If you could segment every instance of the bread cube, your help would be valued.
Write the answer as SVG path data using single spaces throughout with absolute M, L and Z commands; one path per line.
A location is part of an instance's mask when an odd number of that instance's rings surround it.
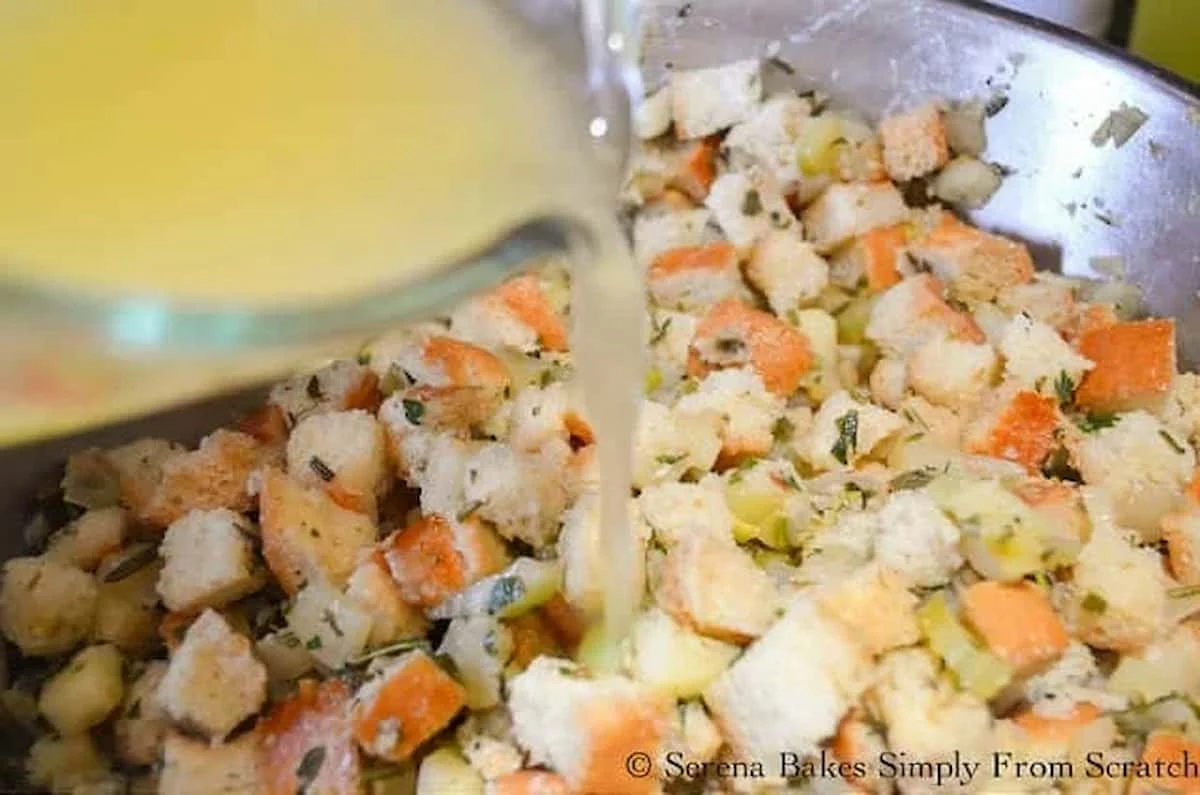
M 382 549 L 377 549 L 358 565 L 347 582 L 346 595 L 353 599 L 371 617 L 371 627 L 367 642 L 369 647 L 381 647 L 403 640 L 422 636 L 429 627 L 422 612 L 404 600 L 403 592 L 389 570 L 386 555 Z
M 1175 322 L 1169 318 L 1143 321 L 1114 323 L 1083 331 L 1076 342 L 1080 354 L 1096 364 L 1083 379 L 1075 395 L 1076 403 L 1082 408 L 1097 412 L 1111 412 L 1155 408 L 1170 389 L 1176 374 Z
M 121 702 L 124 692 L 122 677 L 122 656 L 115 646 L 106 644 L 87 647 L 74 656 L 69 663 L 44 685 L 39 696 L 39 710 L 49 723 L 62 735 L 71 735 L 85 732 L 104 721 Z
M 150 766 L 159 760 L 169 727 L 169 718 L 157 698 L 157 692 L 167 668 L 167 662 L 157 660 L 148 664 L 145 669 L 127 689 L 113 728 L 117 754 L 124 763 L 134 766 Z
M 807 237 L 819 253 L 829 253 L 842 245 L 875 229 L 892 226 L 906 220 L 909 212 L 901 194 L 893 184 L 887 181 L 875 183 L 835 183 L 826 188 L 815 201 L 806 208 L 801 217 Z
M 259 759 L 266 793 L 295 793 L 302 789 L 310 795 L 338 795 L 363 791 L 362 768 L 349 714 L 351 695 L 346 683 L 336 678 L 322 682 L 306 679 L 299 682 L 295 694 L 276 705 L 259 723 L 256 730 L 261 738 Z
M 414 651 L 389 662 L 368 678 L 355 696 L 351 709 L 354 735 L 361 748 L 373 756 L 395 762 L 405 761 L 422 744 L 443 729 L 466 704 L 466 692 L 460 684 L 450 677 L 424 652 Z
M 253 733 L 246 734 L 232 742 L 214 745 L 194 740 L 173 732 L 166 739 L 163 754 L 163 765 L 158 791 L 163 795 L 208 795 L 218 792 L 231 795 L 257 795 L 266 791 L 260 767 L 258 737 Z
M 970 586 L 962 592 L 962 607 L 965 620 L 981 637 L 993 653 L 1013 666 L 1019 676 L 1028 676 L 1053 663 L 1067 648 L 1069 637 L 1056 611 L 1043 591 L 1030 582 L 1006 583 L 983 581 Z
M 1059 443 L 1057 432 L 1063 420 L 1055 398 L 1042 396 L 1032 391 L 1020 390 L 998 393 L 967 428 L 964 447 L 968 452 L 1016 462 L 1032 473 L 1036 473 Z
M 315 371 L 300 373 L 276 385 L 270 392 L 269 403 L 281 411 L 289 429 L 308 416 L 327 412 L 360 409 L 371 411 L 378 407 L 381 398 L 378 377 L 368 366 L 347 360 L 337 360 Z
M 747 553 L 733 543 L 696 535 L 676 546 L 668 553 L 658 596 L 661 604 L 675 619 L 700 634 L 733 643 L 743 644 L 763 634 L 774 621 L 779 607 L 779 597 L 772 582 Z
M 746 267 L 746 280 L 766 296 L 769 306 L 775 314 L 783 316 L 789 311 L 812 303 L 829 283 L 829 266 L 804 239 L 798 228 L 771 229 L 759 239 L 752 252 Z
M 376 515 L 377 500 L 388 490 L 391 480 L 386 453 L 386 438 L 382 427 L 373 415 L 361 410 L 344 412 L 327 412 L 306 418 L 296 425 L 287 444 L 287 468 L 292 477 L 307 486 L 324 489 L 340 506 L 372 516 Z
M 688 369 L 691 375 L 701 377 L 714 370 L 749 365 L 757 372 L 767 389 L 774 394 L 786 398 L 798 388 L 802 378 L 812 365 L 812 350 L 805 336 L 780 319 L 739 300 L 727 300 L 714 305 L 699 323 L 690 347 Z
M 931 339 L 941 336 L 974 343 L 984 343 L 986 337 L 971 317 L 950 307 L 944 299 L 942 285 L 928 273 L 904 279 L 881 294 L 872 307 L 864 335 L 888 353 L 907 356 Z
M 929 266 L 936 277 L 948 286 L 953 298 L 970 302 L 993 301 L 1003 288 L 1030 282 L 1034 272 L 1032 257 L 1024 245 L 995 234 L 988 233 L 960 221 L 949 212 L 941 212 L 932 230 L 915 238 L 907 247 L 911 256 Z
M 264 579 L 261 572 L 256 569 L 250 525 L 245 518 L 226 509 L 192 511 L 173 523 L 166 532 L 159 551 L 165 562 L 158 581 L 158 591 L 168 609 L 178 612 L 193 612 L 205 607 L 222 607 L 252 593 L 263 585 Z
M 3 581 L 0 585 L 0 627 L 7 638 L 29 656 L 50 656 L 70 651 L 84 641 L 92 630 L 96 610 L 97 586 L 92 576 L 74 567 L 47 558 L 20 557 L 10 559 L 3 565 Z
M 920 633 L 916 618 L 917 599 L 907 589 L 906 579 L 885 565 L 875 563 L 860 568 L 844 581 L 832 584 L 817 595 L 817 602 L 824 613 L 844 627 L 869 655 L 879 655 L 894 648 L 911 645 L 919 641 Z
M 670 79 L 671 105 L 676 135 L 681 139 L 699 138 L 719 132 L 749 118 L 758 106 L 762 95 L 761 64 L 756 60 L 743 60 L 719 66 L 699 69 L 672 71 Z
M 404 529 L 391 534 L 381 544 L 389 571 L 399 588 L 402 598 L 409 604 L 424 608 L 433 607 L 475 582 L 502 569 L 507 563 L 507 556 L 501 541 L 488 526 L 472 517 L 457 521 L 435 515 L 421 518 Z
M 694 312 L 728 298 L 745 297 L 746 291 L 741 276 L 737 251 L 731 243 L 721 241 L 699 245 L 668 249 L 658 254 L 650 264 L 648 276 L 651 297 L 660 306 L 683 312 Z
M 977 402 L 990 386 L 997 367 L 997 356 L 990 345 L 954 339 L 939 335 L 927 341 L 917 349 L 908 363 L 908 382 L 916 393 L 938 405 L 953 407 L 969 406 Z
M 88 511 L 52 537 L 46 552 L 46 557 L 86 571 L 94 571 L 105 557 L 119 550 L 124 543 L 129 523 L 127 511 L 115 506 Z
M 949 150 L 942 109 L 936 103 L 930 103 L 904 113 L 891 115 L 880 121 L 879 132 L 883 146 L 884 163 L 889 176 L 894 180 L 902 182 L 925 176 L 945 165 L 949 159 Z

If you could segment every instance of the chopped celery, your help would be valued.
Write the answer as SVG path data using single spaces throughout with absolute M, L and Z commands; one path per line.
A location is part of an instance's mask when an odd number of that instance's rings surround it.
M 837 323 L 838 341 L 844 344 L 860 344 L 866 341 L 865 330 L 869 322 L 871 312 L 875 302 L 875 296 L 865 295 L 852 300 L 837 316 Z
M 943 594 L 939 592 L 929 599 L 918 611 L 917 616 L 920 627 L 930 649 L 944 660 L 963 688 L 982 699 L 990 699 L 998 693 L 1012 680 L 1013 672 L 1010 666 L 1002 660 L 984 649 L 980 645 L 952 612 Z
M 838 323 L 830 313 L 819 309 L 806 309 L 795 312 L 792 317 L 794 323 L 807 339 L 813 355 L 813 366 L 805 377 L 804 385 L 809 394 L 816 399 L 823 400 L 840 389 L 840 380 L 837 367 L 838 363 Z
M 734 538 L 741 543 L 756 540 L 774 549 L 787 548 L 790 524 L 786 509 L 787 495 L 782 487 L 769 478 L 744 477 L 728 483 L 725 494 L 727 505 L 734 518 Z
M 972 567 L 987 578 L 1005 581 L 1015 581 L 1055 563 L 1053 551 L 1045 543 L 1049 535 L 1040 516 L 1018 497 L 1004 488 L 998 481 L 952 475 L 937 478 L 929 485 L 929 492 L 942 510 L 952 517 L 964 532 L 963 551 Z
M 561 588 L 562 574 L 560 564 L 552 561 L 541 561 L 530 558 L 519 558 L 504 571 L 481 580 L 428 611 L 429 617 L 436 620 L 475 615 L 488 615 L 500 618 L 510 618 L 529 612 L 550 600 Z
M 511 631 L 492 616 L 469 616 L 454 619 L 449 626 L 438 651 L 452 660 L 467 694 L 467 705 L 474 710 L 489 708 L 498 704 L 501 698 L 501 675 L 514 650 Z
M 644 391 L 647 395 L 651 394 L 661 387 L 664 381 L 663 375 L 659 369 L 655 368 L 651 368 L 646 373 L 644 383 Z
M 846 144 L 841 120 L 832 116 L 819 116 L 806 120 L 801 130 L 797 144 L 797 163 L 802 173 L 807 176 L 829 175 L 838 169 L 840 149 Z
M 624 642 L 615 636 L 601 623 L 596 623 L 586 632 L 576 651 L 576 660 L 590 671 L 599 674 L 611 674 L 622 670 L 625 651 Z

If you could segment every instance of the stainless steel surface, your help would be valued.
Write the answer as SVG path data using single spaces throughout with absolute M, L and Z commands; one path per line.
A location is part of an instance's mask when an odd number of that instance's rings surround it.
M 1125 255 L 1131 279 L 1145 288 L 1150 312 L 1178 317 L 1182 362 L 1194 368 L 1200 360 L 1200 151 L 1200 99 L 1181 84 L 1078 37 L 1065 37 L 1045 26 L 1021 23 L 1015 15 L 983 11 L 948 0 L 695 0 L 691 3 L 648 1 L 644 45 L 647 85 L 660 81 L 668 63 L 677 68 L 709 65 L 747 56 L 777 56 L 793 66 L 794 77 L 776 68 L 774 78 L 822 89 L 839 101 L 873 115 L 930 97 L 963 99 L 1003 92 L 1010 102 L 989 124 L 989 158 L 1017 170 L 976 218 L 977 222 L 1031 242 L 1041 265 L 1073 274 L 1093 275 L 1088 263 L 1093 256 Z M 46 444 L 0 451 L 0 517 L 7 523 L 0 537 L 0 558 L 13 554 L 20 543 L 21 516 L 35 488 L 51 477 L 68 452 L 94 445 L 107 446 L 148 434 L 190 440 L 228 421 L 235 410 L 249 405 L 255 396 L 243 392 L 137 422 Z M 1138 106 L 1151 118 L 1123 148 L 1093 147 L 1090 136 L 1109 112 L 1123 102 Z
M 1073 275 L 1097 276 L 1088 264 L 1092 257 L 1124 255 L 1129 279 L 1143 288 L 1149 312 L 1178 318 L 1181 363 L 1200 367 L 1200 104 L 1196 91 L 1084 38 L 1011 13 L 942 0 L 647 0 L 645 31 L 647 84 L 661 80 L 667 65 L 682 68 L 710 65 L 744 57 L 776 55 L 796 69 L 791 79 L 779 69 L 774 77 L 826 91 L 837 101 L 873 116 L 933 97 L 966 99 L 1004 93 L 1009 104 L 989 122 L 987 158 L 1015 170 L 989 204 L 973 216 L 977 223 L 1030 242 L 1040 266 Z M 1092 146 L 1092 133 L 1121 102 L 1138 107 L 1151 118 L 1122 148 Z

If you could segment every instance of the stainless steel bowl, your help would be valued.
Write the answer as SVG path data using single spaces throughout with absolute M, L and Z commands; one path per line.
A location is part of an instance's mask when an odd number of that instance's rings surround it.
M 1149 312 L 1178 318 L 1182 365 L 1200 364 L 1200 92 L 1126 55 L 1025 17 L 948 0 L 643 0 L 646 7 L 645 70 L 648 84 L 661 79 L 666 69 L 710 65 L 750 56 L 775 56 L 795 73 L 776 67 L 774 79 L 822 89 L 838 101 L 874 114 L 931 97 L 964 99 L 1004 94 L 1009 104 L 988 124 L 988 158 L 1016 170 L 975 221 L 1030 242 L 1041 266 L 1070 274 L 1095 275 L 1088 264 L 1094 256 L 1124 255 L 1130 280 L 1144 288 Z M 147 434 L 189 440 L 225 422 L 257 395 L 243 393 L 75 437 L 0 452 L 0 514 L 9 524 L 0 537 L 0 559 L 15 554 L 21 545 L 21 520 L 37 487 L 48 482 L 69 452 L 91 446 L 108 446 Z M 1092 145 L 1092 133 L 1121 102 L 1140 108 L 1150 119 L 1123 147 Z

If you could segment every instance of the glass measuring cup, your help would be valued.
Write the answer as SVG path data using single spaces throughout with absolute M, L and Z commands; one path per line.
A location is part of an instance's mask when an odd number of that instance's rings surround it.
M 371 331 L 431 312 L 493 284 L 535 258 L 577 251 L 587 245 L 587 233 L 570 214 L 549 211 L 519 218 L 487 239 L 411 279 L 393 278 L 356 295 L 311 299 L 280 306 L 223 301 L 186 300 L 152 289 L 103 294 L 77 289 L 69 282 L 49 285 L 7 273 L 0 282 L 0 444 L 14 444 L 98 425 L 278 375 L 288 367 L 312 358 L 348 353 Z M 518 0 L 492 3 L 512 48 L 539 62 L 541 79 L 528 90 L 553 92 L 562 99 L 562 112 L 545 123 L 564 125 L 596 177 L 594 190 L 614 194 L 628 132 L 628 86 L 636 77 L 632 30 L 635 8 L 632 2 Z

